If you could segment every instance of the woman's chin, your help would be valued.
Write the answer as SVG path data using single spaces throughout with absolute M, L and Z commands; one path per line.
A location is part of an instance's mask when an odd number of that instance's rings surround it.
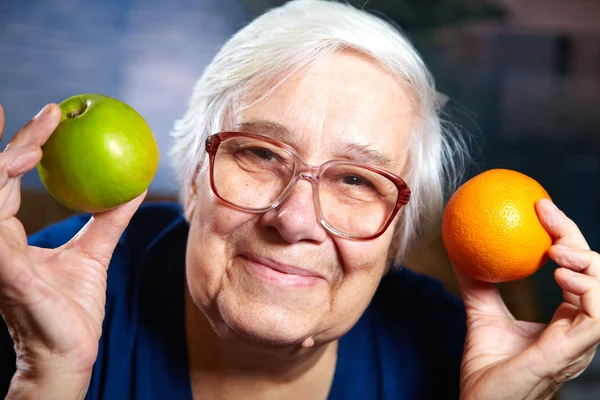
M 318 313 L 304 313 L 297 310 L 290 310 L 275 306 L 256 305 L 246 304 L 239 307 L 228 302 L 220 302 L 218 307 L 224 328 L 242 339 L 265 344 L 285 347 L 302 345 L 306 338 L 312 337 L 319 333 L 319 326 Z
M 266 345 L 270 347 L 278 347 L 283 348 L 298 347 L 303 343 L 307 336 L 292 332 L 288 332 L 260 329 L 255 329 L 254 327 L 240 326 L 234 326 L 236 327 L 228 326 L 234 332 L 237 337 L 247 343 L 250 343 L 258 345 Z

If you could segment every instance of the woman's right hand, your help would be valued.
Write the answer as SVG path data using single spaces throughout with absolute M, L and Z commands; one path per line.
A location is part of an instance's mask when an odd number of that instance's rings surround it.
M 0 156 L 0 310 L 14 342 L 17 359 L 17 371 L 11 382 L 8 398 L 31 398 L 58 399 L 83 398 L 87 389 L 93 365 L 96 360 L 104 315 L 108 266 L 116 244 L 132 216 L 141 203 L 145 194 L 113 210 L 93 215 L 85 226 L 66 244 L 54 250 L 28 246 L 24 227 L 16 217 L 20 204 L 20 183 L 22 175 L 35 167 L 42 157 L 42 147 L 60 121 L 61 111 L 57 105 L 51 103 L 17 133 Z M 0 105 L 0 139 L 4 128 L 4 113 Z

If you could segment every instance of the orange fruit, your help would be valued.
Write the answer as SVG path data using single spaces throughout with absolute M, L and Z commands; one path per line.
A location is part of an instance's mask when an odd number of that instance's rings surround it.
M 475 279 L 492 283 L 497 283 L 523 279 L 537 272 L 547 260 L 547 252 L 552 244 L 552 239 L 539 220 L 535 208 L 535 203 L 541 198 L 551 198 L 541 185 L 531 177 L 516 171 L 504 169 L 491 169 L 472 178 L 462 185 L 451 197 L 444 211 L 442 226 L 442 237 L 450 259 L 456 267 Z

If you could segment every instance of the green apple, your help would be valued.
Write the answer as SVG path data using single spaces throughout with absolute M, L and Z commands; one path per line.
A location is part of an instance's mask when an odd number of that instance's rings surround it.
M 159 153 L 156 141 L 150 128 L 144 119 L 130 106 L 116 99 L 97 94 L 81 94 L 66 99 L 59 104 L 62 114 L 61 122 L 43 147 L 43 156 L 37 168 L 41 180 L 48 191 L 58 202 L 71 209 L 80 212 L 101 212 L 111 209 L 137 197 L 148 188 L 157 170 L 159 159 Z

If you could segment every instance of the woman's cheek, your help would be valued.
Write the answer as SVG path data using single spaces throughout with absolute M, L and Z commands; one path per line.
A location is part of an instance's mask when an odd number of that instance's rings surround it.
M 242 212 L 231 208 L 226 205 L 213 204 L 209 206 L 202 207 L 202 211 L 198 212 L 200 220 L 198 222 L 204 231 L 204 234 L 213 236 L 213 235 L 224 240 L 236 232 L 236 230 L 256 219 L 256 215 Z M 214 237 L 211 237 L 207 240 L 214 240 Z
M 336 241 L 344 270 L 344 274 L 366 273 L 369 274 L 382 275 L 385 269 L 388 258 L 388 253 L 390 245 L 390 238 L 384 236 L 370 241 L 351 241 L 344 239 L 337 239 Z
M 217 197 L 216 197 L 208 185 L 208 190 L 199 190 L 196 200 L 194 218 L 194 222 L 199 229 L 203 231 L 203 235 L 215 235 L 221 238 L 225 238 L 236 230 L 235 229 L 249 222 L 251 219 L 256 218 L 256 214 L 247 213 L 232 208 Z M 202 177 L 199 179 L 200 189 L 208 184 L 206 178 Z M 208 237 L 207 240 L 214 240 L 214 238 Z

